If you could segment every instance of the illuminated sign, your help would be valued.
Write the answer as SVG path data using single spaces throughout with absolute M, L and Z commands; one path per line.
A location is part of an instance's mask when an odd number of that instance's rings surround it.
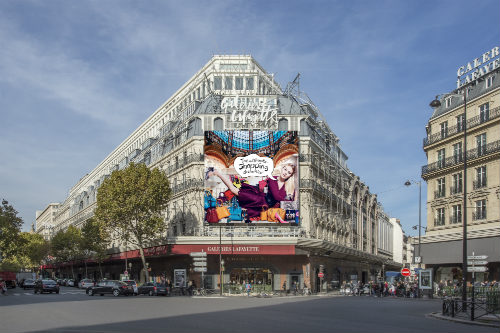
M 221 108 L 227 115 L 226 124 L 228 129 L 277 129 L 278 119 L 277 120 L 278 114 L 277 97 L 260 97 L 238 96 L 224 98 L 221 103 Z
M 457 71 L 457 88 L 459 88 L 470 83 L 495 70 L 500 67 L 500 58 L 498 57 L 500 53 L 499 47 L 494 47 L 494 48 L 482 54 L 482 56 L 474 59 L 470 62 L 465 65 L 459 67 Z

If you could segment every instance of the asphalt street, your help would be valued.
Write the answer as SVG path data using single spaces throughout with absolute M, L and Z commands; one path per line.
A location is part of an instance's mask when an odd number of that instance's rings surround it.
M 89 297 L 83 290 L 62 287 L 60 295 L 52 294 L 35 295 L 32 291 L 9 290 L 9 296 L 0 296 L 0 332 L 199 332 L 325 332 L 368 332 L 372 333 L 411 332 L 494 332 L 498 333 L 499 328 L 467 325 L 428 317 L 428 313 L 437 312 L 441 309 L 441 300 L 424 300 L 389 298 L 357 297 L 329 297 L 309 296 L 260 298 L 239 296 L 227 297 L 198 297 L 126 296 L 114 297 L 110 295 Z

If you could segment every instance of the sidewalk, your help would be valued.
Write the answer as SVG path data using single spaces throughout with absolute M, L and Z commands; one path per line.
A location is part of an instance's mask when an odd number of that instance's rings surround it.
M 500 327 L 500 320 L 497 316 L 488 315 L 480 318 L 473 321 L 462 318 L 448 316 L 444 316 L 441 312 L 434 312 L 427 315 L 427 316 L 442 320 L 446 320 L 464 324 L 492 327 L 496 327 L 496 328 Z

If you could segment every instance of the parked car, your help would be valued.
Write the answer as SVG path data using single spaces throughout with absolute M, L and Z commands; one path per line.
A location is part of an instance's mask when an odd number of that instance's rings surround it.
M 24 279 L 23 285 L 23 289 L 33 289 L 35 285 L 35 280 L 31 279 L 26 279 L 25 281 Z
M 38 292 L 41 294 L 45 292 L 50 292 L 50 293 L 54 292 L 59 295 L 59 286 L 56 282 L 56 281 L 48 279 L 42 279 L 44 280 L 39 280 L 35 281 L 34 289 L 34 293 L 37 294 Z
M 97 282 L 97 285 L 89 287 L 86 292 L 90 297 L 96 294 L 100 294 L 102 296 L 105 294 L 113 294 L 113 296 L 126 295 L 133 295 L 134 292 L 132 287 L 121 281 L 115 280 L 105 280 Z
M 64 284 L 64 280 L 62 279 L 57 279 L 56 281 L 59 286 L 63 286 Z
M 87 289 L 89 287 L 94 285 L 94 284 L 93 280 L 89 279 L 82 279 L 78 284 L 78 288 L 83 289 Z
M 155 295 L 155 296 L 159 295 L 163 295 L 165 296 L 168 294 L 166 285 L 161 283 L 152 282 L 148 282 L 138 287 L 138 294 L 147 294 L 151 296 Z
M 66 286 L 69 286 L 74 287 L 75 285 L 75 280 L 71 279 L 68 279 L 66 283 Z
M 135 280 L 123 280 L 127 285 L 132 286 L 134 291 L 134 295 L 138 295 L 138 288 L 137 284 Z

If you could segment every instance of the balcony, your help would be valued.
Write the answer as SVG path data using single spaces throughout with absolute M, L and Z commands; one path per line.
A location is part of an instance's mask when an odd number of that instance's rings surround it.
M 487 179 L 485 178 L 483 178 L 480 180 L 473 181 L 473 188 L 474 190 L 486 187 L 487 185 Z
M 434 197 L 435 199 L 440 198 L 441 198 L 445 197 L 446 193 L 445 195 L 445 190 L 444 189 L 440 190 L 434 191 Z
M 451 217 L 450 215 L 449 222 L 451 224 L 457 224 L 462 222 L 462 218 L 461 215 L 452 215 Z
M 456 156 L 452 156 L 424 166 L 422 168 L 422 176 L 435 171 L 449 167 L 461 164 L 463 163 L 463 159 Z M 486 145 L 484 151 L 482 148 L 478 155 L 478 149 L 476 148 L 467 151 L 467 160 L 470 161 L 475 159 L 479 157 L 489 155 L 500 151 L 500 140 Z
M 435 218 L 434 221 L 434 225 L 437 226 L 443 226 L 445 224 L 445 220 L 444 217 L 442 218 Z
M 463 132 L 463 126 L 455 125 L 456 126 L 449 127 L 448 130 L 443 133 L 441 131 L 437 133 L 431 135 L 423 139 L 423 146 L 425 147 L 431 144 L 441 141 L 458 133 Z M 500 117 L 500 106 L 489 111 L 489 114 L 485 114 L 476 116 L 472 118 L 467 121 L 467 129 L 471 129 L 482 124 L 486 122 Z
M 458 186 L 454 186 L 450 187 L 450 194 L 454 195 L 455 194 L 462 193 L 462 188 L 461 184 Z
M 486 210 L 479 210 L 475 212 L 473 212 L 472 216 L 472 220 L 474 221 L 481 220 L 485 220 L 487 217 Z

